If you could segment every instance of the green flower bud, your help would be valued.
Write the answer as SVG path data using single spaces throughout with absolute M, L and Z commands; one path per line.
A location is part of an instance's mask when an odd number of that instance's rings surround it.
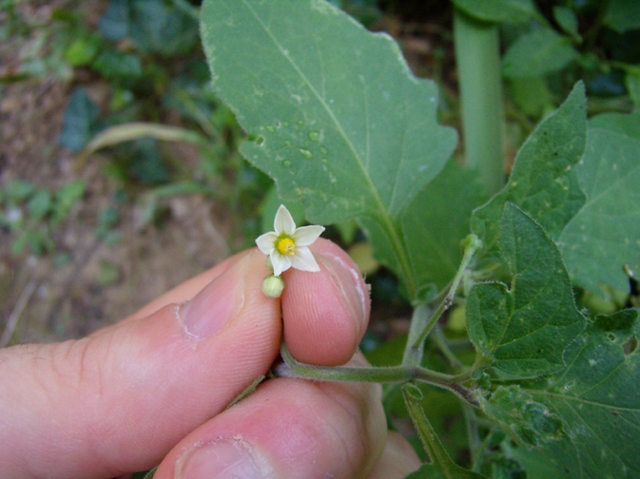
M 269 270 L 273 271 L 274 269 L 272 261 L 270 256 L 268 254 L 266 257 L 266 266 L 267 266 Z
M 280 297 L 285 286 L 284 282 L 280 276 L 276 276 L 272 274 L 266 277 L 263 282 L 262 289 L 265 295 L 271 298 L 276 298 Z

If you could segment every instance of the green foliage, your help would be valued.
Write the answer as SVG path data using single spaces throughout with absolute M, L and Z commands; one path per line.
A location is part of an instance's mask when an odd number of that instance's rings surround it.
M 550 29 L 540 29 L 521 35 L 515 43 L 510 46 L 503 59 L 503 73 L 507 78 L 530 77 L 542 76 L 548 73 L 563 69 L 579 56 L 572 46 L 570 40 Z
M 467 14 L 481 21 L 498 23 L 508 21 L 516 23 L 520 22 L 524 22 L 537 15 L 536 9 L 532 0 L 485 0 L 481 2 L 473 0 L 452 0 L 455 6 Z
M 470 338 L 482 353 L 492 359 L 492 365 L 500 375 L 509 378 L 528 378 L 558 370 L 564 366 L 563 355 L 565 349 L 584 328 L 585 319 L 576 309 L 570 282 L 557 247 L 540 226 L 513 204 L 506 203 L 501 223 L 500 248 L 503 259 L 508 265 L 512 278 L 510 289 L 500 283 L 484 283 L 476 285 L 471 291 L 467 300 L 467 326 Z
M 588 131 L 587 145 L 584 156 L 575 169 L 580 185 L 586 196 L 585 203 L 568 224 L 559 239 L 564 259 L 576 283 L 593 291 L 598 291 L 602 283 L 623 291 L 629 291 L 629 282 L 624 270 L 625 265 L 636 271 L 640 271 L 640 190 L 638 186 L 640 182 L 640 113 L 629 115 L 608 115 L 594 118 Z
M 63 126 L 59 136 L 59 141 L 61 145 L 72 151 L 77 152 L 81 150 L 89 141 L 94 134 L 98 132 L 102 125 L 99 118 L 99 109 L 84 87 L 79 87 L 71 95 L 65 115 Z
M 236 114 L 241 125 L 256 140 L 244 144 L 240 150 L 246 158 L 275 179 L 281 199 L 304 202 L 309 221 L 331 224 L 358 216 L 377 241 L 379 257 L 402 276 L 413 296 L 417 286 L 407 262 L 407 252 L 394 226 L 410 202 L 441 169 L 454 146 L 455 132 L 437 125 L 435 113 L 437 97 L 434 83 L 412 77 L 396 45 L 387 36 L 371 34 L 333 7 L 323 2 L 306 1 L 270 4 L 207 2 L 203 5 L 202 35 L 213 76 L 214 89 Z M 312 39 L 313 49 L 297 40 L 302 36 Z M 401 111 L 404 121 L 390 121 Z M 250 72 L 243 65 L 254 65 Z M 335 34 L 326 36 L 329 27 Z
M 596 292 L 602 284 L 629 292 L 625 271 L 638 271 L 638 165 L 640 130 L 637 114 L 596 116 L 588 125 L 585 82 L 577 82 L 562 105 L 539 124 L 519 151 L 505 187 L 486 203 L 475 172 L 446 159 L 451 153 L 454 136 L 436 122 L 435 85 L 412 77 L 389 38 L 367 32 L 339 11 L 321 0 L 228 3 L 220 0 L 204 1 L 201 29 L 215 92 L 228 104 L 251 139 L 240 147 L 244 156 L 275 180 L 280 198 L 304 207 L 308 220 L 330 224 L 356 218 L 365 231 L 378 259 L 398 273 L 404 293 L 416 306 L 408 342 L 402 354 L 400 340 L 386 343 L 369 353 L 374 363 L 392 367 L 391 355 L 403 364 L 386 369 L 316 368 L 285 361 L 291 370 L 311 378 L 411 382 L 402 386 L 407 409 L 398 406 L 397 386 L 389 388 L 385 405 L 391 417 L 409 414 L 432 462 L 409 477 L 507 477 L 546 477 L 576 470 L 579 477 L 602 477 L 602 470 L 621 478 L 638 469 L 632 450 L 637 447 L 637 405 L 632 391 L 635 379 L 636 310 L 619 310 L 624 301 L 610 304 L 612 316 L 592 320 L 575 306 L 574 285 Z M 588 67 L 589 56 L 580 49 L 587 36 L 578 8 L 558 7 L 553 10 L 557 32 L 531 1 L 456 2 L 455 6 L 467 15 L 483 22 L 522 22 L 503 60 L 503 73 L 512 79 L 525 102 L 538 95 L 530 111 L 546 112 L 555 100 L 544 76 Z M 438 408 L 436 396 L 424 400 L 425 389 L 412 383 L 423 382 L 450 390 L 479 410 L 466 414 L 472 462 L 468 471 L 452 460 L 422 408 Z M 455 299 L 465 306 L 468 337 L 476 351 L 475 362 L 452 350 L 454 342 L 437 331 L 427 355 L 420 352 L 433 326 Z M 477 236 L 459 246 L 471 229 L 485 243 L 475 264 L 470 259 L 471 244 L 479 245 Z M 621 438 L 612 438 L 617 420 L 629 424 Z M 584 291 L 584 305 L 594 304 L 594 292 Z M 429 368 L 443 369 L 460 375 L 440 376 Z M 272 190 L 266 211 L 279 202 Z
M 535 382 L 513 393 L 510 407 L 513 415 L 523 405 L 533 400 L 544 405 L 545 418 L 559 418 L 562 422 L 562 435 L 536 449 L 522 449 L 516 454 L 526 461 L 540 461 L 558 477 L 566 478 L 581 477 L 597 478 L 632 477 L 640 468 L 640 462 L 637 454 L 638 442 L 637 430 L 640 423 L 640 403 L 637 395 L 629 389 L 638 382 L 638 350 L 628 353 L 625 349 L 628 340 L 638 331 L 638 310 L 625 310 L 610 316 L 600 316 L 590 323 L 588 329 L 568 348 L 565 356 L 567 365 L 564 369 L 540 382 Z M 534 478 L 549 477 L 533 474 Z
M 7 183 L 0 191 L 0 227 L 6 228 L 13 238 L 10 249 L 12 254 L 19 255 L 26 248 L 32 254 L 41 255 L 55 251 L 54 235 L 59 224 L 66 219 L 72 207 L 80 201 L 85 192 L 85 184 L 81 181 L 72 181 L 53 191 L 45 188 L 40 188 L 28 181 L 22 180 L 14 180 Z
M 572 168 L 579 161 L 583 154 L 586 135 L 585 99 L 583 86 L 578 84 L 560 108 L 541 123 L 527 140 L 518 153 L 507 185 L 490 202 L 474 212 L 472 223 L 473 231 L 484 241 L 487 248 L 491 250 L 498 236 L 503 207 L 507 201 L 516 204 L 541 224 L 552 238 L 557 238 L 566 225 L 584 203 L 584 197 Z

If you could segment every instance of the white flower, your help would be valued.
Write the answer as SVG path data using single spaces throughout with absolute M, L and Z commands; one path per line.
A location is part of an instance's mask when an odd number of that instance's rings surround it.
M 274 275 L 278 276 L 291 267 L 304 271 L 319 272 L 319 266 L 308 247 L 316 240 L 325 229 L 323 226 L 313 225 L 297 228 L 291 215 L 285 206 L 281 205 L 276 213 L 274 224 L 275 231 L 266 233 L 256 239 L 256 244 L 263 253 L 269 255 L 273 268 Z

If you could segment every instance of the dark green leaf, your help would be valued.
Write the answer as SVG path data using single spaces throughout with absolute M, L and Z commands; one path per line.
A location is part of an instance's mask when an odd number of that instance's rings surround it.
M 467 300 L 467 326 L 471 340 L 486 355 L 494 360 L 492 365 L 501 376 L 512 378 L 528 378 L 550 373 L 564 367 L 563 355 L 566 348 L 584 328 L 585 318 L 576 310 L 571 284 L 556 245 L 540 226 L 512 203 L 506 203 L 501 224 L 500 248 L 503 259 L 508 265 L 512 275 L 511 288 L 499 283 L 483 283 L 473 287 Z
M 604 20 L 604 23 L 619 33 L 623 33 L 627 31 L 640 28 L 640 3 L 636 0 L 611 0 L 607 8 Z
M 510 46 L 503 59 L 502 71 L 507 78 L 530 77 L 540 76 L 563 69 L 579 55 L 571 44 L 570 40 L 550 29 L 542 28 L 523 35 Z
M 472 220 L 472 229 L 485 243 L 485 248 L 491 250 L 497 238 L 503 205 L 508 201 L 516 204 L 534 218 L 552 238 L 557 239 L 567 224 L 584 203 L 584 197 L 572 168 L 581 158 L 585 147 L 586 131 L 586 102 L 583 83 L 578 83 L 562 106 L 543 121 L 530 136 L 518 153 L 507 186 L 486 205 L 475 211 Z
M 215 90 L 234 111 L 241 125 L 255 140 L 244 144 L 241 149 L 246 158 L 276 180 L 281 199 L 303 201 L 310 222 L 329 224 L 361 216 L 382 240 L 382 248 L 374 241 L 374 249 L 383 251 L 383 259 L 404 278 L 411 295 L 416 289 L 405 248 L 394 224 L 412 200 L 441 169 L 452 151 L 456 136 L 453 130 L 439 126 L 436 120 L 437 94 L 435 83 L 415 78 L 410 72 L 397 45 L 386 35 L 370 33 L 348 16 L 323 0 L 276 0 L 268 2 L 206 0 L 203 5 L 201 30 Z
M 400 222 L 408 250 L 411 252 L 411 264 L 418 286 L 422 288 L 429 284 L 434 284 L 438 290 L 444 288 L 455 275 L 462 257 L 460 243 L 470 232 L 469 221 L 472 211 L 486 199 L 481 185 L 475 172 L 461 167 L 450 161 L 443 170 L 414 200 L 403 215 Z
M 188 52 L 195 44 L 198 38 L 198 28 L 196 20 L 172 3 L 161 0 L 130 0 L 129 27 L 129 36 L 142 51 L 160 53 L 168 56 Z
M 454 5 L 465 13 L 478 20 L 490 22 L 500 23 L 504 22 L 515 23 L 525 22 L 537 15 L 535 6 L 532 0 L 485 0 L 481 1 L 473 0 L 453 0 Z
M 65 113 L 63 126 L 59 138 L 59 143 L 63 146 L 74 152 L 80 151 L 89 141 L 93 135 L 99 128 L 99 110 L 83 86 L 75 89 L 71 96 Z
M 575 169 L 581 186 L 587 196 L 586 203 L 566 227 L 558 241 L 569 272 L 578 284 L 595 292 L 599 292 L 599 285 L 603 283 L 623 291 L 629 291 L 628 279 L 623 269 L 625 264 L 635 271 L 640 271 L 640 161 L 640 113 L 630 115 L 610 115 L 591 123 L 584 158 Z
M 553 10 L 553 14 L 554 18 L 558 24 L 565 32 L 575 37 L 579 38 L 578 27 L 578 20 L 575 14 L 571 9 L 564 7 L 558 6 L 554 6 Z
M 107 40 L 117 41 L 122 39 L 127 35 L 129 28 L 129 0 L 110 0 L 106 13 L 99 19 L 98 25 L 101 32 Z
M 537 447 L 560 439 L 562 435 L 562 421 L 545 404 L 535 401 L 533 397 L 522 391 L 520 386 L 512 386 L 504 387 L 500 386 L 493 392 L 488 400 L 483 401 L 482 407 L 489 416 L 501 423 L 504 429 L 508 431 L 522 443 L 530 447 Z
M 93 68 L 107 79 L 136 79 L 142 76 L 142 65 L 139 57 L 135 55 L 109 50 L 100 54 L 92 64 Z
M 625 348 L 627 341 L 638 333 L 638 310 L 625 310 L 610 316 L 599 316 L 579 338 L 569 347 L 565 356 L 568 366 L 538 387 L 523 388 L 523 400 L 529 398 L 546 406 L 550 414 L 563 420 L 563 434 L 559 440 L 545 444 L 537 451 L 520 450 L 517 457 L 526 464 L 528 455 L 535 460 L 544 462 L 555 471 L 554 477 L 570 479 L 575 477 L 590 479 L 639 477 L 640 471 L 640 396 L 637 388 L 640 383 L 640 355 L 637 349 L 627 355 Z M 545 479 L 551 476 L 531 475 L 532 479 Z

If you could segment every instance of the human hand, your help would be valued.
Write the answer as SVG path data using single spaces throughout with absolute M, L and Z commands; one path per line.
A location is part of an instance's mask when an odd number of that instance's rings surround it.
M 268 274 L 263 255 L 253 250 L 232 257 L 211 270 L 180 285 L 121 322 L 81 340 L 42 345 L 22 345 L 0 350 L 0 478 L 64 478 L 115 477 L 160 465 L 155 478 L 242 477 L 297 478 L 336 477 L 401 478 L 420 465 L 415 453 L 399 435 L 387 433 L 378 384 L 325 383 L 283 378 L 265 381 L 253 394 L 229 409 L 224 408 L 243 390 L 268 369 L 278 354 L 282 331 L 293 357 L 308 364 L 341 365 L 353 356 L 369 319 L 369 300 L 365 285 L 348 256 L 330 241 L 318 240 L 312 248 L 322 270 L 316 274 L 290 270 L 284 274 L 287 285 L 281 299 L 269 299 L 261 292 L 262 279 Z M 363 363 L 357 354 L 352 362 Z

